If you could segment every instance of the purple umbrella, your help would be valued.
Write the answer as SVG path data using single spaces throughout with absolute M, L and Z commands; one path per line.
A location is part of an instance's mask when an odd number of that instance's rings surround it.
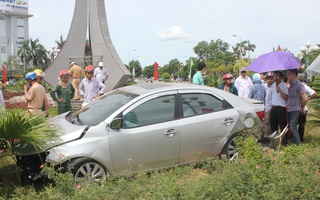
M 289 52 L 275 51 L 269 53 L 263 54 L 261 55 L 250 64 L 246 69 L 252 71 L 260 73 L 264 72 L 273 71 L 278 71 L 292 69 L 298 69 L 300 65 L 300 63 L 295 56 L 291 53 Z

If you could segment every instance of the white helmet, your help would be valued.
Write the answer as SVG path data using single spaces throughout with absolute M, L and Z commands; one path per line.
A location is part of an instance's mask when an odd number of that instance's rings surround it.
M 98 65 L 99 67 L 103 67 L 103 62 L 99 62 Z

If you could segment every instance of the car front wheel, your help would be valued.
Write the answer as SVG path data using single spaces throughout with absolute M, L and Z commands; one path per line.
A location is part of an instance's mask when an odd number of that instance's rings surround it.
M 73 174 L 74 174 L 76 183 L 77 182 L 86 181 L 91 181 L 100 182 L 106 179 L 106 177 L 110 175 L 109 174 L 104 168 L 104 167 L 97 162 L 91 159 L 85 158 L 79 158 L 74 160 L 69 164 L 69 168 L 70 166 Z

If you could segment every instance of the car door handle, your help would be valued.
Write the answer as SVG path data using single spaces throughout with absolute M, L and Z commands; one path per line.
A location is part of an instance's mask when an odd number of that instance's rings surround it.
M 235 121 L 231 118 L 228 118 L 224 120 L 223 124 L 227 126 L 229 126 Z
M 174 136 L 177 132 L 175 129 L 169 129 L 165 131 L 164 135 L 165 135 L 170 138 Z

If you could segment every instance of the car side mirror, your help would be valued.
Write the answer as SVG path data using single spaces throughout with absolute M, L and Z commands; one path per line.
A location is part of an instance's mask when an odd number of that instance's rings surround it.
M 110 128 L 113 129 L 117 130 L 121 128 L 123 123 L 123 118 L 115 118 L 115 120 L 114 118 L 110 124 Z

